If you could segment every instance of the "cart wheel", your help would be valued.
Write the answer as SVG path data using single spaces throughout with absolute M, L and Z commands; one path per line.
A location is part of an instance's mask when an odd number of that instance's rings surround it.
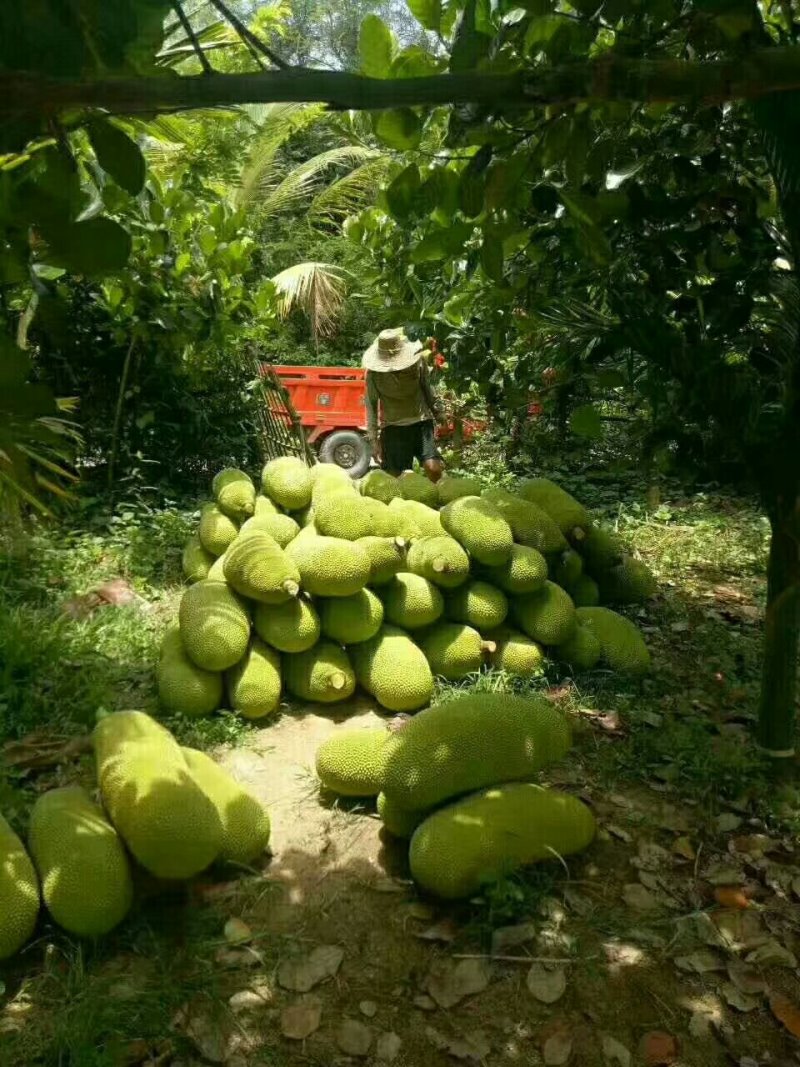
M 362 477 L 369 468 L 371 457 L 371 450 L 367 439 L 356 431 L 335 431 L 327 437 L 322 444 L 319 451 L 320 460 L 324 463 L 333 463 L 344 469 L 353 479 Z

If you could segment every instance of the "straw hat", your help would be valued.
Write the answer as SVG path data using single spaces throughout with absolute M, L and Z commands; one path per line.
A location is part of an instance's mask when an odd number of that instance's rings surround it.
M 402 328 L 383 330 L 365 352 L 362 359 L 362 366 L 368 370 L 380 372 L 397 371 L 408 368 L 419 360 L 423 349 L 422 342 L 412 341 L 406 337 Z

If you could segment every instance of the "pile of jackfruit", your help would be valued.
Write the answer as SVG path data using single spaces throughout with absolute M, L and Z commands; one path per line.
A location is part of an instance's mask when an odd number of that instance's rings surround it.
M 521 481 L 514 492 L 488 488 L 469 478 L 444 477 L 437 485 L 410 471 L 397 479 L 377 469 L 356 484 L 336 465 L 320 464 L 310 469 L 297 458 L 283 457 L 266 463 L 259 488 L 245 472 L 228 468 L 214 477 L 213 499 L 202 507 L 197 533 L 183 549 L 183 569 L 191 584 L 181 600 L 178 622 L 164 637 L 157 672 L 160 701 L 166 712 L 200 716 L 225 706 L 253 720 L 274 714 L 283 696 L 329 704 L 349 698 L 359 684 L 387 711 L 414 712 L 431 703 L 435 676 L 454 682 L 489 667 L 527 678 L 540 674 L 549 658 L 574 671 L 601 668 L 636 675 L 648 671 L 650 658 L 638 626 L 608 606 L 642 602 L 654 593 L 653 577 L 614 533 L 594 523 L 586 509 L 566 491 L 544 477 Z
M 140 711 L 122 711 L 103 716 L 92 733 L 101 804 L 96 803 L 88 791 L 79 785 L 53 789 L 38 797 L 30 814 L 27 848 L 6 820 L 0 815 L 0 960 L 17 953 L 34 933 L 42 902 L 54 923 L 80 937 L 98 937 L 109 933 L 127 916 L 133 904 L 136 871 L 140 868 L 159 879 L 182 880 L 195 876 L 217 861 L 246 866 L 258 860 L 270 841 L 270 819 L 261 802 L 204 753 L 181 746 L 160 723 Z

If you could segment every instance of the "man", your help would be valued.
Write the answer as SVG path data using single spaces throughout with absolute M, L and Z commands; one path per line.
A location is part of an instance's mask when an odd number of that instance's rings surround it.
M 427 351 L 420 342 L 411 342 L 401 329 L 383 330 L 364 354 L 361 365 L 366 368 L 368 436 L 374 457 L 388 473 L 396 476 L 413 467 L 414 459 L 419 461 L 427 477 L 434 483 L 442 477 L 444 465 L 435 443 L 435 422 L 440 409 L 429 379 L 426 359 Z

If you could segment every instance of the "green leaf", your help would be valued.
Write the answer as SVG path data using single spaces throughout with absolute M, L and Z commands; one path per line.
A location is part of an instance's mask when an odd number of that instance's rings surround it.
M 88 126 L 89 139 L 99 164 L 104 171 L 110 175 L 119 186 L 132 195 L 138 195 L 144 186 L 146 174 L 146 164 L 141 151 L 136 143 L 116 125 L 105 119 L 93 119 Z
M 103 216 L 43 231 L 51 250 L 50 261 L 63 266 L 73 273 L 89 276 L 98 276 L 120 270 L 127 264 L 130 255 L 132 242 L 129 234 L 118 222 Z
M 583 182 L 587 158 L 589 153 L 592 137 L 587 112 L 573 118 L 564 156 L 564 169 L 568 184 L 572 187 L 578 189 Z
M 598 386 L 604 389 L 610 389 L 622 387 L 626 384 L 626 379 L 620 371 L 612 368 L 598 370 L 596 375 L 596 379 Z
M 502 284 L 504 280 L 504 253 L 503 242 L 498 236 L 491 234 L 485 234 L 480 252 L 481 267 L 489 279 Z
M 594 202 L 589 198 L 579 194 L 569 195 L 562 189 L 559 196 L 582 239 L 584 247 L 589 256 L 599 265 L 606 264 L 611 257 L 611 247 L 607 237 L 596 223 L 590 213 L 595 207 Z
M 563 29 L 566 21 L 562 16 L 555 14 L 548 14 L 532 20 L 527 29 L 524 42 L 525 53 L 529 55 L 545 50 L 559 31 Z
M 458 255 L 462 252 L 465 243 L 473 233 L 473 227 L 466 223 L 455 223 L 449 227 L 435 230 L 428 234 L 412 248 L 410 257 L 412 262 L 416 264 L 430 262 L 435 262 Z
M 387 146 L 401 151 L 414 149 L 419 146 L 422 135 L 422 121 L 417 113 L 410 108 L 401 108 L 381 112 L 373 122 L 373 126 L 376 137 Z
M 592 439 L 598 439 L 602 434 L 602 421 L 598 411 L 593 405 L 587 404 L 579 407 L 574 410 L 570 418 L 570 428 L 576 435 Z
M 360 27 L 358 46 L 361 72 L 366 75 L 378 78 L 385 78 L 389 76 L 393 55 L 393 38 L 391 30 L 377 15 L 369 14 L 363 20 Z
M 474 302 L 475 296 L 474 292 L 468 291 L 463 293 L 455 295 L 445 302 L 442 314 L 445 321 L 449 324 L 455 327 L 463 326 L 467 320 L 469 311 Z
M 415 164 L 411 164 L 398 174 L 386 189 L 384 194 L 387 205 L 392 216 L 399 221 L 403 220 L 410 215 L 421 186 L 421 181 L 419 169 Z
M 439 31 L 442 17 L 442 5 L 441 0 L 407 0 L 407 5 L 409 9 L 414 16 L 426 30 L 433 31 Z
M 393 78 L 419 77 L 431 75 L 441 70 L 441 61 L 418 45 L 412 45 L 400 52 L 393 60 L 390 73 Z

